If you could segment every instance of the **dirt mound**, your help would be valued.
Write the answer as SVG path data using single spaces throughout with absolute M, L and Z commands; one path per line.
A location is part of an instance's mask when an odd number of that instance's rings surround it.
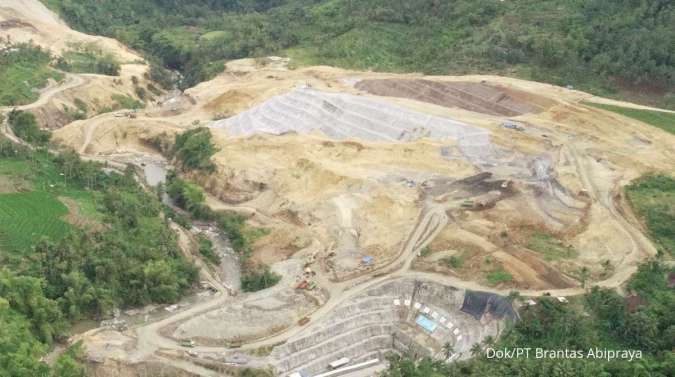
M 251 94 L 243 90 L 230 90 L 210 101 L 204 106 L 205 110 L 212 112 L 221 116 L 230 116 L 238 113 L 246 109 L 255 97 Z
M 4 21 L 0 21 L 0 30 L 5 30 L 17 28 L 27 28 L 36 29 L 33 25 L 27 22 L 17 19 L 9 19 Z
M 420 79 L 409 80 L 403 79 L 372 79 L 360 81 L 356 84 L 356 88 L 375 95 L 408 98 L 447 107 L 458 107 L 466 110 L 493 115 L 510 116 L 515 116 L 527 113 L 538 113 L 545 110 L 554 104 L 552 100 L 515 89 L 511 89 L 501 85 L 492 85 L 484 83 L 468 82 L 445 82 Z
M 57 143 L 74 149 L 82 153 L 93 155 L 99 154 L 132 153 L 148 153 L 153 154 L 157 151 L 150 145 L 155 137 L 160 136 L 172 135 L 181 130 L 174 125 L 165 121 L 148 118 L 129 119 L 117 117 L 113 114 L 103 114 L 87 120 L 73 122 L 53 133 L 53 138 Z
M 26 42 L 31 41 L 36 44 L 51 50 L 57 54 L 70 48 L 71 43 L 95 43 L 105 51 L 111 53 L 124 62 L 129 62 L 143 58 L 114 39 L 89 35 L 72 30 L 54 13 L 38 0 L 3 0 L 0 4 L 0 28 L 3 37 L 10 38 L 12 42 Z
M 262 135 L 241 139 L 226 138 L 223 131 L 213 130 L 220 149 L 213 159 L 219 169 L 208 180 L 201 182 L 206 189 L 224 202 L 255 208 L 271 216 L 278 213 L 293 213 L 292 220 L 275 216 L 276 221 L 268 225 L 272 233 L 269 237 L 277 241 L 277 255 L 283 254 L 278 249 L 290 244 L 301 244 L 304 239 L 316 238 L 326 249 L 326 254 L 332 253 L 331 262 L 338 273 L 359 267 L 362 255 L 367 254 L 375 258 L 375 264 L 387 262 L 400 250 L 400 246 L 417 217 L 417 203 L 418 193 L 414 186 L 436 174 L 464 176 L 474 171 L 471 166 L 461 161 L 447 161 L 439 154 L 437 145 L 424 142 L 379 145 L 344 142 L 330 142 L 315 136 L 290 134 L 279 136 Z M 256 244 L 256 254 L 267 246 Z M 289 239 L 288 234 L 296 235 Z

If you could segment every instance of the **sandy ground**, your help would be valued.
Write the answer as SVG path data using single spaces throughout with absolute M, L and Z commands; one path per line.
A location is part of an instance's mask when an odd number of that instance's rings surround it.
M 32 42 L 56 53 L 69 49 L 70 43 L 87 43 L 92 42 L 97 44 L 105 50 L 114 54 L 123 62 L 127 63 L 143 59 L 138 55 L 114 39 L 89 35 L 72 30 L 60 19 L 43 4 L 37 0 L 4 0 L 0 5 L 0 35 L 10 38 L 12 42 Z
M 258 260 L 270 263 L 283 260 L 311 244 L 325 271 L 338 280 L 369 270 L 360 264 L 362 256 L 375 256 L 375 268 L 387 265 L 398 255 L 421 212 L 425 183 L 440 177 L 453 181 L 485 170 L 497 178 L 516 181 L 517 196 L 493 201 L 489 192 L 462 196 L 490 204 L 481 211 L 460 214 L 453 220 L 475 234 L 465 216 L 483 220 L 483 229 L 499 229 L 499 225 L 514 226 L 526 222 L 565 234 L 579 252 L 578 260 L 556 265 L 531 255 L 534 272 L 528 272 L 510 256 L 498 253 L 495 257 L 516 276 L 519 287 L 564 287 L 570 284 L 569 276 L 554 276 L 553 270 L 566 275 L 580 266 L 608 260 L 619 265 L 632 260 L 632 244 L 609 234 L 624 234 L 612 220 L 611 195 L 622 185 L 647 171 L 671 171 L 675 152 L 671 135 L 636 121 L 579 104 L 589 95 L 546 84 L 493 76 L 431 77 L 354 72 L 324 66 L 287 71 L 282 61 L 264 67 L 247 58 L 230 64 L 227 71 L 213 80 L 201 84 L 172 100 L 182 104 L 174 111 L 152 106 L 136 119 L 114 119 L 109 115 L 73 123 L 56 132 L 56 138 L 88 155 L 135 151 L 149 152 L 148 140 L 155 136 L 174 133 L 198 124 L 210 124 L 220 150 L 214 157 L 219 171 L 209 176 L 193 177 L 221 202 L 257 211 L 256 224 L 270 227 L 272 232 L 258 243 Z M 445 128 L 466 124 L 490 137 L 479 141 L 480 157 L 471 152 L 473 139 L 448 133 L 425 133 L 424 126 L 418 126 L 415 137 L 402 143 L 365 134 L 373 130 L 420 116 L 449 120 Z M 402 81 L 462 90 L 462 103 L 449 102 L 427 103 L 428 89 L 421 97 L 405 94 L 415 89 L 414 85 L 402 93 L 395 90 Z M 491 102 L 518 108 L 522 114 L 509 117 L 523 126 L 524 132 L 499 127 L 505 117 L 483 109 Z M 326 129 L 296 127 L 301 121 L 310 123 L 317 117 L 328 127 L 339 124 L 346 137 L 331 135 Z M 598 189 L 598 197 L 590 207 L 585 204 L 589 183 Z M 367 110 L 375 103 L 382 103 L 377 111 L 392 119 L 384 123 L 371 121 L 382 117 Z M 358 88 L 369 90 L 376 83 L 378 95 L 373 102 L 361 101 L 370 96 Z M 444 202 L 453 197 L 449 191 L 435 198 Z M 581 170 L 593 174 L 584 185 Z M 302 103 L 318 108 L 315 112 L 303 110 Z M 472 102 L 480 107 L 456 106 Z M 392 89 L 396 97 L 384 97 Z M 300 93 L 284 99 L 284 93 Z M 230 118 L 211 122 L 222 115 Z
M 538 97 L 534 110 L 510 117 L 525 128 L 521 132 L 499 127 L 505 117 L 399 97 L 376 97 L 391 106 L 480 127 L 490 134 L 489 159 L 473 160 L 462 152 L 456 139 L 421 137 L 404 142 L 379 141 L 366 138 L 330 138 L 315 130 L 284 133 L 263 131 L 268 124 L 262 112 L 251 136 L 234 136 L 225 128 L 212 130 L 220 150 L 214 157 L 218 170 L 214 175 L 193 177 L 211 193 L 210 206 L 247 213 L 252 223 L 272 230 L 255 245 L 254 259 L 273 265 L 287 260 L 312 260 L 318 285 L 330 295 L 325 303 L 311 310 L 313 320 L 329 314 L 341 302 L 382 280 L 372 277 L 404 276 L 425 277 L 454 286 L 506 294 L 515 287 L 524 295 L 572 295 L 584 292 L 575 276 L 581 266 L 589 266 L 597 285 L 612 287 L 622 284 L 635 270 L 637 263 L 656 252 L 633 219 L 625 219 L 616 208 L 614 194 L 631 179 L 652 170 L 672 171 L 674 137 L 647 125 L 578 103 L 589 95 L 548 85 L 492 76 L 426 77 L 437 82 L 484 83 Z M 279 112 L 277 104 L 265 105 L 270 98 L 310 85 L 312 90 L 368 97 L 352 85 L 360 79 L 418 79 L 418 75 L 390 75 L 345 71 L 322 66 L 289 72 L 282 67 L 260 68 L 251 61 L 241 61 L 234 66 L 243 69 L 238 73 L 231 71 L 189 90 L 181 108 L 175 111 L 149 109 L 143 118 L 115 123 L 104 117 L 72 124 L 56 133 L 61 139 L 87 154 L 102 155 L 123 149 L 143 152 L 151 135 L 170 134 L 192 127 L 191 118 L 208 125 L 208 118 L 231 117 L 266 105 L 270 111 Z M 203 343 L 194 352 L 218 352 L 228 349 L 214 346 L 217 341 L 243 341 L 246 350 L 272 346 L 305 331 L 293 322 L 308 312 L 292 311 L 272 320 L 256 303 L 261 299 L 244 295 L 231 302 L 231 307 L 250 314 L 256 325 L 239 323 L 240 312 L 220 308 L 227 298 L 193 309 L 172 320 L 144 328 L 137 334 L 143 341 L 133 359 L 147 357 L 155 348 L 175 348 L 175 341 L 156 334 L 163 328 L 173 332 L 172 337 L 191 337 Z M 521 246 L 509 246 L 495 237 L 503 231 L 515 232 L 523 223 L 557 232 L 577 251 L 577 258 L 551 262 Z M 438 270 L 439 259 L 415 262 L 421 249 L 433 242 L 447 245 L 446 256 L 473 249 L 465 271 Z M 485 276 L 497 266 L 512 274 L 513 281 L 493 287 L 486 286 Z M 266 308 L 287 307 L 297 301 L 292 296 L 276 294 L 276 300 L 262 299 Z M 615 267 L 613 276 L 601 277 L 600 264 L 608 259 Z M 128 143 L 112 134 L 122 130 L 137 130 Z M 343 111 L 354 111 L 349 102 L 341 103 L 320 96 Z M 363 266 L 360 260 L 364 255 L 375 256 L 375 265 Z M 492 176 L 462 180 L 482 172 Z M 486 256 L 492 260 L 492 267 L 485 267 Z M 470 210 L 461 204 L 470 199 Z M 420 266 L 429 272 L 411 270 Z
M 271 293 L 275 299 L 244 295 L 233 300 L 224 296 L 152 325 L 139 328 L 135 336 L 142 342 L 125 356 L 137 361 L 151 357 L 156 349 L 177 348 L 176 338 L 198 339 L 197 353 L 229 352 L 217 342 L 243 342 L 246 350 L 272 346 L 304 331 L 295 321 L 307 314 L 315 320 L 329 314 L 338 304 L 378 282 L 374 275 L 426 277 L 458 287 L 503 293 L 515 288 L 525 295 L 572 295 L 584 292 L 574 274 L 582 266 L 590 267 L 598 285 L 616 287 L 630 277 L 638 262 L 656 252 L 632 219 L 624 219 L 616 209 L 614 194 L 631 179 L 651 170 L 672 171 L 673 138 L 662 131 L 620 116 L 579 104 L 588 95 L 542 84 L 489 76 L 424 78 L 441 82 L 487 82 L 498 87 L 525 92 L 549 106 L 510 117 L 524 126 L 523 132 L 500 128 L 504 117 L 418 101 L 412 98 L 376 97 L 396 107 L 486 129 L 490 136 L 489 159 L 474 160 L 462 152 L 456 139 L 421 137 L 405 142 L 378 141 L 357 138 L 333 139 L 318 132 L 263 133 L 235 137 L 226 129 L 212 129 L 220 150 L 214 157 L 218 171 L 210 176 L 192 176 L 212 194 L 209 204 L 216 208 L 235 210 L 249 215 L 252 223 L 272 231 L 255 245 L 254 259 L 274 266 L 287 260 L 312 260 L 318 285 L 329 295 L 326 302 L 306 312 L 293 295 Z M 87 155 L 100 156 L 117 152 L 150 153 L 147 141 L 154 136 L 178 132 L 223 116 L 232 116 L 264 105 L 272 97 L 309 85 L 314 90 L 369 96 L 351 85 L 362 77 L 390 78 L 394 75 L 352 72 L 323 67 L 289 71 L 281 67 L 259 68 L 251 60 L 236 63 L 249 68 L 239 73 L 230 71 L 177 97 L 177 109 L 151 108 L 137 119 L 116 119 L 109 115 L 71 124 L 56 133 L 56 137 Z M 525 223 L 559 233 L 577 252 L 576 259 L 549 262 L 527 248 L 508 246 L 493 238 L 503 230 L 515 229 Z M 439 260 L 414 262 L 423 246 L 446 239 L 450 256 L 467 243 L 476 250 L 462 273 L 437 269 Z M 487 286 L 485 276 L 497 266 L 512 274 L 513 281 L 494 287 Z M 609 259 L 615 268 L 612 276 L 601 278 L 600 263 Z M 199 374 L 199 368 L 181 360 L 180 365 L 165 357 L 162 361 Z M 463 179 L 484 171 L 493 176 L 458 184 Z M 363 255 L 375 256 L 375 265 L 362 266 Z M 471 210 L 461 206 L 465 200 L 472 200 Z M 486 256 L 492 259 L 492 267 L 485 267 Z M 257 123 L 266 126 L 263 115 Z M 413 271 L 420 266 L 429 272 Z M 267 108 L 278 112 L 276 104 Z M 349 104 L 340 107 L 351 112 Z

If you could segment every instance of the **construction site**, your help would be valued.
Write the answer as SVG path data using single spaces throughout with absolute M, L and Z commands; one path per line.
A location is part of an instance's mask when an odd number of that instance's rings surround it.
M 325 66 L 290 69 L 286 57 L 230 61 L 221 75 L 182 92 L 168 92 L 133 115 L 106 113 L 55 127 L 54 140 L 90 160 L 141 166 L 150 185 L 161 183 L 171 164 L 156 146 L 156 140 L 170 141 L 179 132 L 198 127 L 209 127 L 218 151 L 212 158 L 216 171 L 186 176 L 205 190 L 210 209 L 240 212 L 250 226 L 268 230 L 252 247 L 252 260 L 267 265 L 283 278 L 275 286 L 252 294 L 240 291 L 238 262 L 225 237 L 208 224 L 198 224 L 190 231 L 174 226 L 180 243 L 201 270 L 203 290 L 171 307 L 155 307 L 121 316 L 129 326 L 106 325 L 75 335 L 70 342 L 80 341 L 95 376 L 141 376 L 154 369 L 175 376 L 235 376 L 242 367 L 264 370 L 275 376 L 369 376 L 386 367 L 386 356 L 391 353 L 413 353 L 451 362 L 471 356 L 471 348 L 489 337 L 495 338 L 519 317 L 507 296 L 514 290 L 527 299 L 547 294 L 563 298 L 584 293 L 582 280 L 604 287 L 619 287 L 632 275 L 638 263 L 657 253 L 621 194 L 621 187 L 646 172 L 673 169 L 675 137 L 648 125 L 585 105 L 590 102 L 635 106 L 552 85 L 496 76 L 431 76 L 351 71 Z M 25 107 L 46 119 L 71 98 L 85 98 L 94 83 L 101 91 L 128 91 L 127 84 L 106 86 L 105 79 L 92 75 L 71 75 L 62 87 L 50 88 L 37 104 Z M 195 250 L 195 235 L 204 233 L 224 256 L 218 270 L 206 268 Z M 149 69 L 145 64 L 123 64 L 123 80 Z M 47 8 L 14 16 L 37 24 Z M 121 55 L 132 53 L 109 41 L 102 44 Z M 44 36 L 37 43 L 52 43 Z
M 636 264 L 656 253 L 618 193 L 621 186 L 648 170 L 666 168 L 674 150 L 648 126 L 617 127 L 623 120 L 580 104 L 595 99 L 589 95 L 547 85 L 497 77 L 420 77 L 345 71 L 327 67 L 288 70 L 286 60 L 273 58 L 264 66 L 253 60 L 231 62 L 224 74 L 168 100 L 182 105 L 180 109 L 149 108 L 131 120 L 96 118 L 70 124 L 56 132 L 58 138 L 89 156 L 112 161 L 128 156 L 158 156 L 148 141 L 200 125 L 209 127 L 219 148 L 214 158 L 216 173 L 190 176 L 208 192 L 207 203 L 215 210 L 236 211 L 246 216 L 248 224 L 270 231 L 255 243 L 252 259 L 268 265 L 283 278 L 275 287 L 243 295 L 220 283 L 228 273 L 214 278 L 218 293 L 199 303 L 187 305 L 169 317 L 125 331 L 129 343 L 117 358 L 124 363 L 157 360 L 194 375 L 215 376 L 244 367 L 270 370 L 274 376 L 370 376 L 385 367 L 388 353 L 413 353 L 451 361 L 471 357 L 470 348 L 496 336 L 518 317 L 506 296 L 516 289 L 524 298 L 551 294 L 561 299 L 583 293 L 581 267 L 587 267 L 594 285 L 618 287 L 634 272 Z M 108 338 L 107 330 L 83 338 L 95 344 Z M 627 142 L 636 146 L 632 153 L 611 146 Z M 602 129 L 613 127 L 611 139 Z

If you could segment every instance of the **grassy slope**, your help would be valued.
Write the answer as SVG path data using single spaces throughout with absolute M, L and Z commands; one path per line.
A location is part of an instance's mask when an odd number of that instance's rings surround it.
M 58 81 L 63 80 L 63 75 L 49 67 L 49 56 L 37 53 L 31 56 L 29 51 L 23 51 L 24 47 L 16 47 L 21 51 L 1 53 L 0 58 L 0 106 L 10 106 L 26 104 L 35 101 L 39 95 L 36 90 L 44 87 L 48 84 L 48 79 L 52 78 Z M 20 57 L 15 55 L 25 55 Z
M 631 203 L 638 215 L 642 217 L 647 227 L 652 238 L 656 243 L 658 248 L 662 249 L 666 253 L 675 258 L 675 179 L 671 177 L 663 175 L 655 175 L 641 178 L 626 187 L 626 192 Z
M 621 115 L 635 119 L 659 128 L 674 135 L 675 133 L 675 113 L 647 110 L 629 108 L 618 106 L 587 102 L 584 104 L 617 113 Z
M 527 247 L 532 250 L 543 255 L 544 259 L 551 261 L 551 260 L 555 260 L 575 257 L 577 253 L 574 249 L 566 246 L 560 240 L 549 234 L 541 232 L 535 232 L 528 241 Z

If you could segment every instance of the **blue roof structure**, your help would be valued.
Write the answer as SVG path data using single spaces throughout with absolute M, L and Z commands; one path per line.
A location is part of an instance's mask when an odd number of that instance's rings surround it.
M 426 331 L 430 333 L 434 332 L 438 325 L 436 322 L 421 314 L 416 318 L 416 323 Z

